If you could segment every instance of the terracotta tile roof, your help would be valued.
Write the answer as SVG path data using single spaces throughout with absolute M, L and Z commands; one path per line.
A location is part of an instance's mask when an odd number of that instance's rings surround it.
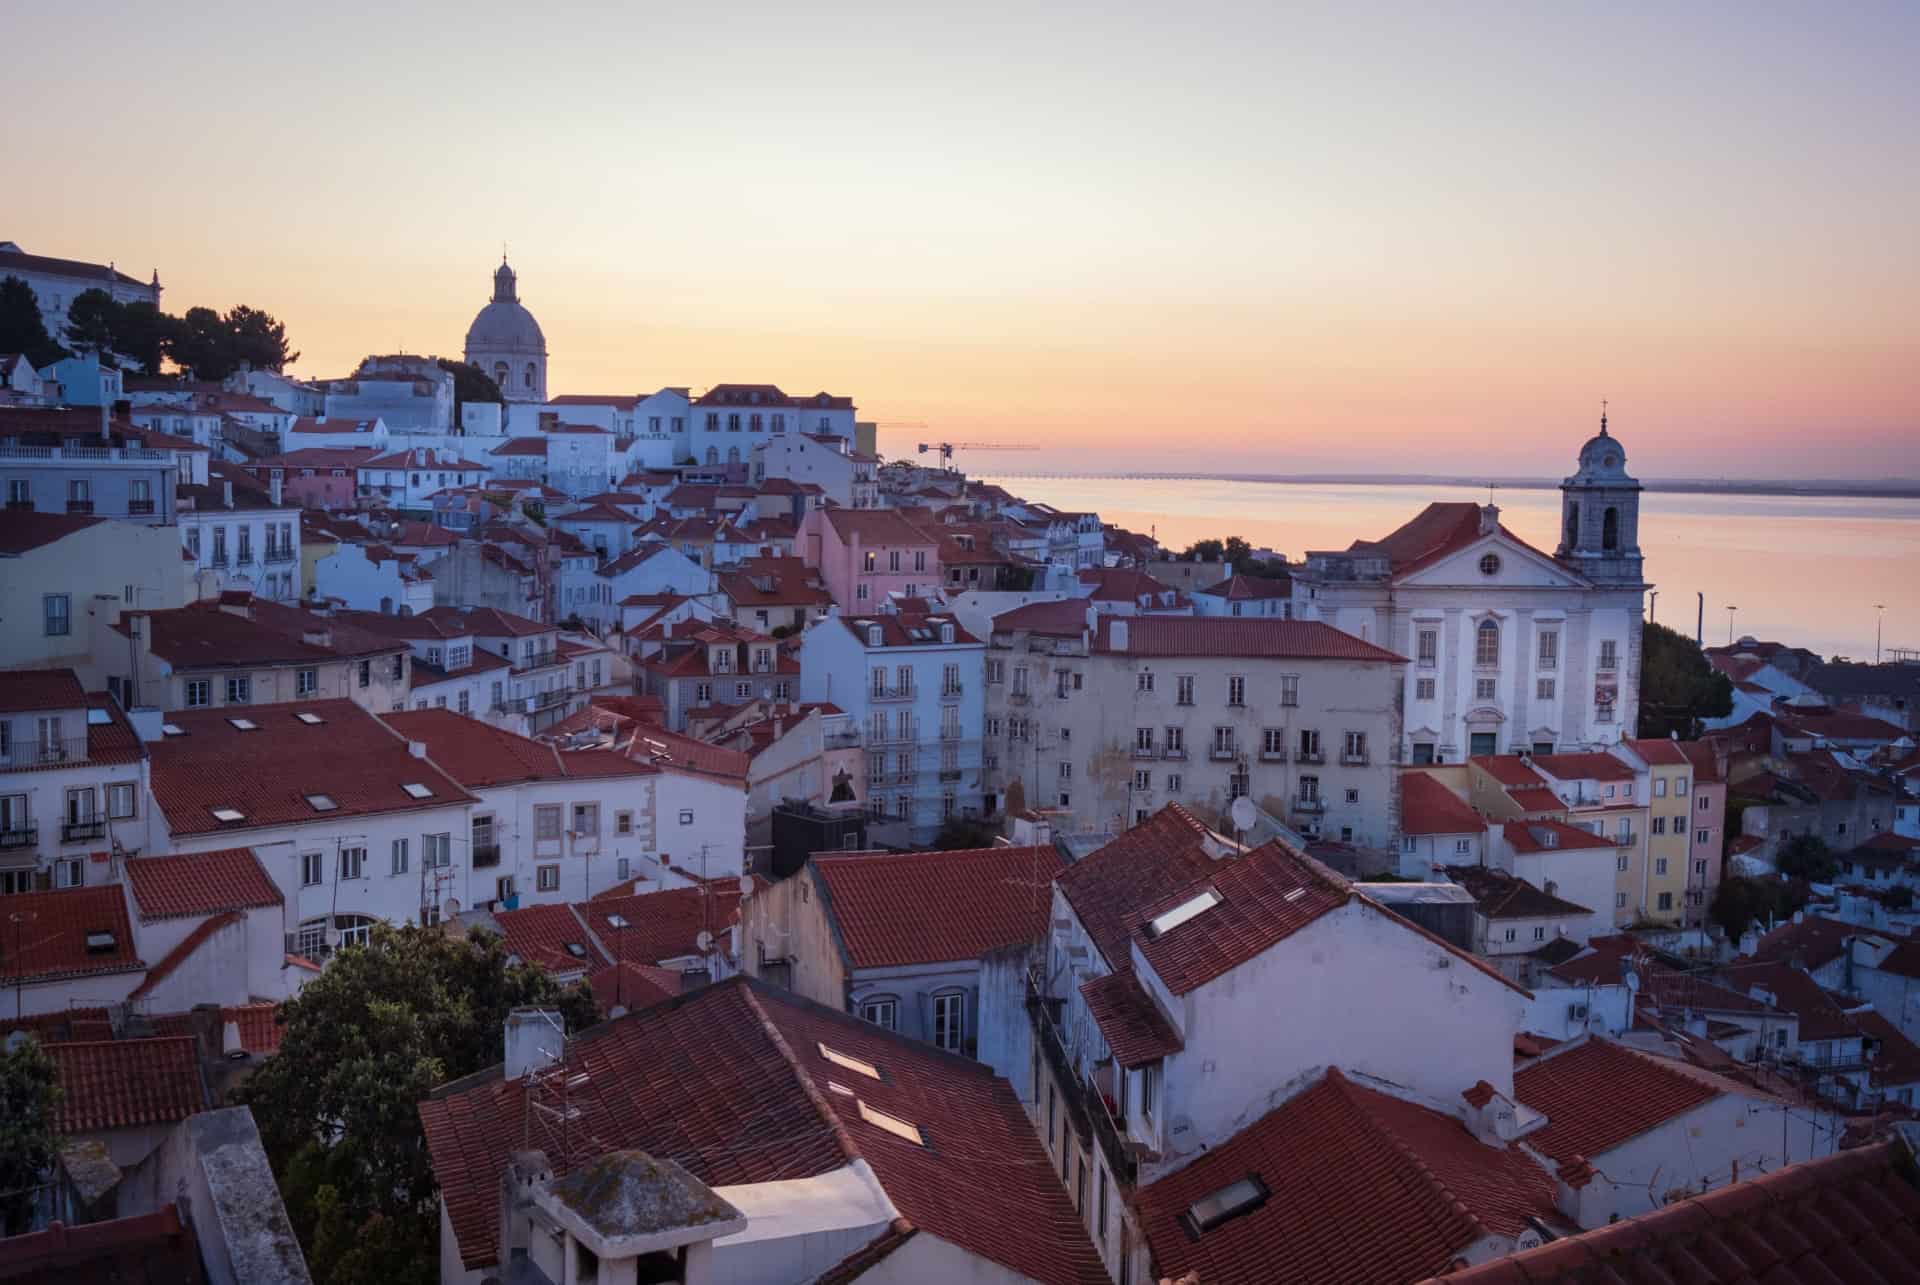
M 1517 852 L 1534 853 L 1559 849 L 1605 849 L 1611 852 L 1617 846 L 1614 841 L 1585 829 L 1552 819 L 1504 821 L 1501 827 L 1504 838 Z
M 512 437 L 491 450 L 489 454 L 496 457 L 545 457 L 548 452 L 548 440 L 543 436 Z
M 177 1285 L 200 1285 L 205 1281 L 198 1243 L 192 1227 L 181 1220 L 178 1207 L 169 1203 L 152 1212 L 74 1226 L 56 1221 L 45 1229 L 0 1240 L 0 1280 L 60 1280 L 70 1285 L 116 1285 L 120 1282 L 171 1282 Z
M 139 970 L 146 967 L 136 953 L 124 892 L 118 884 L 15 894 L 4 900 L 7 922 L 0 936 L 0 977 L 15 983 L 49 982 L 60 979 Z M 96 944 L 90 948 L 88 938 L 96 938 Z
M 605 406 L 632 412 L 645 395 L 609 395 L 565 394 L 550 396 L 547 400 L 547 405 Z
M 863 547 L 921 547 L 935 545 L 935 539 L 893 510 L 831 508 L 819 511 L 844 544 L 857 539 Z
M 242 923 L 245 917 L 238 912 L 228 911 L 211 916 L 201 922 L 171 950 L 150 968 L 147 974 L 128 996 L 130 1000 L 142 999 L 183 964 L 210 938 L 225 928 Z
M 1685 766 L 1691 760 L 1678 742 L 1670 739 L 1628 739 L 1624 743 L 1649 764 L 1664 766 Z
M 1029 1279 L 1057 1285 L 1107 1285 L 1107 1277 L 1026 1115 L 1005 1082 L 983 1066 L 763 985 L 737 977 L 594 1027 L 569 1041 L 565 1069 L 589 1076 L 576 1098 L 581 1128 L 611 1149 L 636 1148 L 680 1164 L 709 1186 L 723 1187 L 817 1176 L 864 1159 L 900 1215 L 912 1226 Z M 445 1087 L 419 1105 L 429 1148 L 463 1266 L 476 1270 L 497 1262 L 498 1182 L 509 1152 L 522 1144 L 524 1081 L 506 1081 L 495 1070 Z M 856 1100 L 919 1127 L 927 1145 L 918 1145 L 868 1122 L 854 1107 Z M 841 1069 L 819 1052 L 822 1045 L 879 1066 L 883 1078 L 875 1080 Z
M 197 1042 L 191 1037 L 175 1036 L 112 1041 L 55 1043 L 46 1049 L 57 1065 L 63 1096 L 59 1109 L 59 1131 L 63 1134 L 81 1134 L 126 1127 L 175 1122 L 208 1109 L 209 1094 L 201 1072 Z
M 840 622 L 864 646 L 869 646 L 869 630 L 877 626 L 881 631 L 881 646 L 889 647 L 977 644 L 982 640 L 975 637 L 950 614 L 903 610 L 866 615 L 836 617 Z M 953 642 L 949 644 L 941 641 L 942 626 L 952 626 Z
M 895 1219 L 888 1227 L 870 1242 L 813 1280 L 813 1285 L 847 1285 L 860 1279 L 902 1247 L 916 1234 L 916 1229 L 904 1219 Z
M 188 669 L 229 669 L 248 665 L 309 664 L 391 655 L 404 649 L 392 639 L 344 621 L 256 597 L 238 605 L 245 614 L 230 609 L 215 599 L 180 608 L 138 613 L 146 619 L 150 649 L 176 671 Z M 127 633 L 125 621 L 116 628 Z
M 1129 925 L 1139 907 L 1163 899 L 1167 893 L 1187 886 L 1212 871 L 1215 864 L 1204 845 L 1212 833 L 1180 805 L 1169 804 L 1142 823 L 1120 834 L 1083 859 L 1061 871 L 1054 880 L 1111 969 L 1125 966 L 1129 958 Z
M 1877 1086 L 1885 1087 L 1920 1083 L 1920 1044 L 1916 1044 L 1877 1011 L 1870 1007 L 1851 1014 L 1862 1035 L 1878 1043 L 1870 1058 L 1871 1081 Z
M 698 939 L 702 931 L 711 931 L 717 940 L 725 937 L 726 929 L 739 918 L 739 879 L 725 878 L 704 884 L 629 895 L 601 895 L 574 907 L 613 959 L 657 966 L 662 960 L 700 955 Z
M 1184 1168 L 1140 1190 L 1134 1201 L 1160 1277 L 1171 1281 L 1192 1272 L 1203 1285 L 1274 1285 L 1278 1283 L 1404 1282 L 1451 1266 L 1465 1249 L 1491 1236 L 1517 1237 L 1533 1218 L 1558 1222 L 1553 1179 L 1516 1147 L 1490 1147 L 1475 1139 L 1460 1120 L 1363 1086 L 1331 1067 L 1317 1083 Z M 1252 1174 L 1270 1193 L 1258 1208 L 1194 1235 L 1182 1219 L 1190 1205 Z
M 891 967 L 977 959 L 993 949 L 1043 938 L 1051 903 L 1051 881 L 1064 862 L 1051 844 L 1039 847 L 1001 847 L 965 850 L 816 856 L 807 864 L 851 968 Z
M 1485 755 L 1470 757 L 1469 762 L 1488 774 L 1498 783 L 1504 786 L 1540 787 L 1545 785 L 1544 778 L 1530 767 L 1527 760 L 1517 755 Z
M 1769 997 L 1772 1005 L 1797 1017 L 1799 1040 L 1827 1040 L 1851 1038 L 1860 1033 L 1855 1021 L 1809 974 L 1783 963 L 1771 962 L 1736 963 L 1718 969 L 1718 980 L 1738 992 L 1749 993 L 1757 989 Z
M 1102 653 L 1122 651 L 1144 657 L 1207 656 L 1247 658 L 1320 659 L 1404 663 L 1405 658 L 1319 622 L 1221 617 L 1142 616 L 1122 619 L 1102 617 L 1092 650 Z M 1126 624 L 1127 646 L 1118 649 L 1112 644 L 1115 624 Z
M 212 851 L 130 859 L 126 863 L 127 882 L 142 922 L 284 904 L 280 892 L 251 848 L 235 848 Z
M 1141 984 L 1130 966 L 1082 982 L 1079 990 L 1115 1061 L 1129 1070 L 1181 1051 L 1184 1045 L 1180 1035 Z
M 52 544 L 78 532 L 109 520 L 96 517 L 7 509 L 0 512 L 0 556 L 18 556 Z
M 73 669 L 32 669 L 0 672 L 0 712 L 17 713 L 46 710 L 77 710 L 86 706 L 85 693 Z
M 994 632 L 1026 631 L 1044 636 L 1063 637 L 1077 637 L 1089 630 L 1089 608 L 1085 599 L 1068 599 L 1030 603 L 1001 613 L 993 618 L 991 627 Z
M 1847 939 L 1857 936 L 1873 936 L 1896 939 L 1900 935 L 1874 930 L 1808 913 L 1800 922 L 1786 923 L 1759 938 L 1753 956 L 1756 960 L 1785 962 L 1809 969 L 1817 969 L 1838 958 L 1845 952 Z
M 1406 835 L 1465 834 L 1484 832 L 1488 823 L 1475 809 L 1432 775 L 1421 772 L 1406 772 L 1401 775 L 1402 807 L 1401 832 Z
M 1789 735 L 1804 735 L 1827 739 L 1880 741 L 1891 743 L 1910 736 L 1905 729 L 1881 719 L 1853 712 L 1828 708 L 1787 705 L 1776 711 L 1776 720 Z
M 1592 1035 L 1562 1046 L 1515 1070 L 1514 1099 L 1548 1117 L 1548 1125 L 1528 1136 L 1529 1146 L 1560 1163 L 1579 1157 L 1593 1162 L 1622 1144 L 1729 1092 L 1749 1093 L 1735 1083 Z
M 376 468 L 399 469 L 487 471 L 488 465 L 460 458 L 445 459 L 429 448 L 410 448 L 381 455 L 366 461 L 360 466 L 362 470 Z
M 1569 781 L 1588 779 L 1617 782 L 1634 780 L 1636 775 L 1632 767 L 1604 751 L 1530 756 L 1530 762 L 1536 770 L 1556 780 Z
M 1196 594 L 1236 601 L 1279 598 L 1289 598 L 1291 594 L 1291 580 L 1286 577 L 1258 577 L 1235 573 L 1227 579 L 1194 591 Z
M 789 557 L 766 557 L 746 560 L 732 569 L 717 574 L 718 588 L 737 606 L 824 606 L 832 602 L 831 594 L 820 580 L 817 572 L 807 567 L 802 559 Z
M 407 741 L 349 699 L 245 708 L 244 715 L 258 730 L 233 728 L 234 709 L 174 711 L 168 720 L 186 734 L 166 737 L 150 746 L 152 790 L 175 836 L 308 822 L 440 807 L 477 801 L 439 768 L 409 753 Z M 319 813 L 306 796 L 328 795 L 337 807 Z M 433 792 L 422 800 L 402 789 L 402 783 L 418 783 Z M 243 816 L 227 823 L 213 816 L 214 808 L 232 808 Z M 297 717 L 303 713 L 323 720 L 311 725 Z
M 557 626 L 544 624 L 526 617 L 488 607 L 467 607 L 437 606 L 422 614 L 429 619 L 469 634 L 486 637 L 527 637 L 556 632 Z
M 1171 993 L 1182 996 L 1250 960 L 1327 913 L 1346 905 L 1352 897 L 1350 884 L 1318 862 L 1275 841 L 1242 856 L 1220 860 L 1197 879 L 1155 901 L 1140 905 L 1127 917 L 1134 944 Z M 1158 935 L 1148 935 L 1147 922 L 1209 889 L 1219 896 L 1218 904 Z
M 749 755 L 667 731 L 662 726 L 605 708 L 597 698 L 594 704 L 544 731 L 543 738 L 559 738 L 582 730 L 601 730 L 613 738 L 606 748 L 656 770 L 682 772 L 744 785 L 751 762 Z M 590 752 L 585 749 L 564 751 L 562 756 Z
M 679 995 L 682 990 L 682 974 L 670 969 L 624 960 L 593 971 L 588 978 L 599 1012 L 612 1017 L 616 1008 L 632 1011 Z
M 543 904 L 493 912 L 492 919 L 500 931 L 503 949 L 530 965 L 556 975 L 581 974 L 605 966 L 612 961 L 594 944 L 592 935 L 574 907 L 564 904 Z
M 451 710 L 433 709 L 390 713 L 381 719 L 408 741 L 425 743 L 428 759 L 469 790 L 509 784 L 567 779 L 577 775 L 648 775 L 651 769 L 624 759 L 611 767 L 602 756 L 589 761 L 583 756 L 561 755 L 552 745 L 521 736 Z
M 1920 1193 L 1914 1186 L 1912 1155 L 1899 1139 L 1891 1140 L 1788 1166 L 1609 1225 L 1431 1280 L 1459 1285 L 1665 1285 L 1732 1285 L 1910 1281 L 1920 1260 Z

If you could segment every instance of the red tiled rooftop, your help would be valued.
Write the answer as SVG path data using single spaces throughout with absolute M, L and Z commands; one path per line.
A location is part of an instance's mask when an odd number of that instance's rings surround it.
M 47 1228 L 0 1239 L 0 1280 L 60 1280 L 69 1285 L 117 1285 L 121 1282 L 168 1282 L 174 1285 L 198 1285 L 205 1280 L 198 1244 L 192 1227 L 182 1222 L 177 1205 L 168 1202 L 155 1211 L 76 1226 L 54 1221 Z
M 1827 1285 L 1914 1280 L 1920 1259 L 1920 1192 L 1915 1189 L 1913 1156 L 1897 1138 L 1792 1165 L 1502 1259 L 1430 1279 L 1425 1285 L 1653 1285 Z
M 1486 827 L 1486 821 L 1476 810 L 1435 777 L 1424 772 L 1406 772 L 1401 777 L 1402 801 L 1402 833 L 1406 835 L 1447 835 L 1481 833 Z
M 67 1135 L 178 1121 L 208 1108 L 208 1091 L 201 1072 L 197 1042 L 191 1037 L 177 1036 L 110 1041 L 54 1043 L 45 1049 L 56 1063 L 63 1094 L 58 1113 L 58 1132 Z
M 139 915 L 144 922 L 283 904 L 282 895 L 251 848 L 235 848 L 204 852 L 129 859 L 126 863 L 127 880 Z
M 1207 1285 L 1278 1285 L 1282 1282 L 1403 1282 L 1450 1267 L 1467 1248 L 1491 1236 L 1517 1237 L 1535 1219 L 1558 1222 L 1553 1179 L 1516 1147 L 1496 1148 L 1477 1141 L 1460 1120 L 1363 1086 L 1331 1067 L 1317 1083 L 1177 1172 L 1140 1190 L 1135 1203 L 1161 1279 L 1193 1278 Z M 1190 1205 L 1250 1175 L 1257 1175 L 1269 1192 L 1264 1204 L 1194 1236 L 1181 1218 Z
M 606 1016 L 616 1016 L 615 1009 L 631 1011 L 677 996 L 682 990 L 683 975 L 679 972 L 661 967 L 624 960 L 593 971 L 588 978 L 599 1012 Z
M 894 967 L 976 959 L 991 950 L 1043 937 L 1051 903 L 1051 880 L 1064 863 L 1052 844 L 1039 847 L 1001 847 L 967 850 L 813 857 L 808 866 L 852 968 Z
M 85 692 L 73 670 L 64 668 L 0 671 L 0 713 L 23 713 L 37 711 L 78 710 L 85 706 Z
M 1205 846 L 1211 832 L 1182 807 L 1172 803 L 1057 874 L 1057 885 L 1111 969 L 1124 966 L 1129 958 L 1129 923 L 1138 907 L 1162 899 L 1170 892 L 1187 886 L 1215 868 Z
M 1623 1143 L 1730 1092 L 1745 1092 L 1740 1085 L 1681 1064 L 1636 1051 L 1606 1039 L 1589 1036 L 1562 1046 L 1515 1070 L 1514 1099 L 1548 1117 L 1548 1125 L 1528 1136 L 1528 1145 L 1560 1163 L 1581 1157 L 1594 1162 Z
M 993 632 L 1027 631 L 1045 636 L 1077 637 L 1088 630 L 1089 608 L 1085 599 L 1068 599 L 1030 603 L 1001 613 L 992 619 Z
M 16 894 L 5 898 L 5 936 L 0 939 L 0 977 L 15 983 L 53 982 L 60 979 L 138 970 L 146 967 L 136 954 L 124 894 L 118 884 Z M 90 948 L 88 937 L 111 936 Z
M 607 952 L 616 960 L 648 964 L 700 954 L 698 939 L 703 931 L 711 931 L 716 939 L 724 939 L 728 927 L 739 917 L 739 879 L 727 878 L 703 884 L 628 895 L 600 895 L 575 907 Z
M 1471 763 L 1485 772 L 1501 785 L 1509 787 L 1541 787 L 1546 784 L 1542 777 L 1529 766 L 1527 760 L 1517 755 L 1477 755 L 1470 758 Z
M 566 779 L 577 774 L 569 769 L 575 765 L 599 769 L 585 774 L 599 777 L 611 774 L 602 760 L 591 762 L 557 752 L 554 747 L 444 708 L 390 713 L 381 719 L 407 740 L 425 744 L 428 759 L 469 790 L 516 783 Z M 624 775 L 646 775 L 649 770 L 645 766 L 625 761 Z
M 1610 754 L 1602 752 L 1585 752 L 1531 756 L 1531 763 L 1538 771 L 1556 780 L 1569 781 L 1589 779 L 1616 782 L 1629 782 L 1635 779 L 1634 769 Z
M 1079 989 L 1091 1015 L 1117 1064 L 1129 1070 L 1166 1057 L 1183 1049 L 1183 1040 L 1139 981 L 1131 966 L 1084 981 Z
M 1552 819 L 1532 819 L 1503 822 L 1501 828 L 1504 838 L 1517 852 L 1532 853 L 1562 849 L 1605 849 L 1612 852 L 1618 845 L 1613 840 L 1565 822 Z
M 1404 664 L 1404 657 L 1319 622 L 1221 617 L 1142 616 L 1125 618 L 1102 617 L 1092 650 L 1101 653 L 1119 652 L 1146 657 L 1209 656 L 1215 657 L 1342 660 Z M 1127 634 L 1125 647 L 1115 647 L 1114 629 L 1124 625 Z
M 610 961 L 595 945 L 591 934 L 573 907 L 565 904 L 544 904 L 494 912 L 492 917 L 501 934 L 503 949 L 530 965 L 550 973 L 565 975 L 585 972 L 606 966 Z
M 21 555 L 49 545 L 108 520 L 89 516 L 47 513 L 10 509 L 0 510 L 0 555 Z

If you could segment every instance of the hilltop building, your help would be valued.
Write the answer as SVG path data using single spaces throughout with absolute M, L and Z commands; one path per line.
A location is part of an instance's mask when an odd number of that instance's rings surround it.
M 504 256 L 494 275 L 494 290 L 490 301 L 476 316 L 466 336 L 463 360 L 492 375 L 507 403 L 546 403 L 547 348 L 542 330 L 532 314 L 517 298 L 517 276 Z

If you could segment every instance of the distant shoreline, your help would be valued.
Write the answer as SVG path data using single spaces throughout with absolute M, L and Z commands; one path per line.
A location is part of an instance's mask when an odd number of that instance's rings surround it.
M 1498 490 L 1559 490 L 1559 480 L 1540 478 L 1480 478 L 1427 475 L 1309 474 L 1286 475 L 1196 472 L 1035 472 L 995 470 L 974 475 L 983 480 L 1186 481 L 1216 481 L 1279 485 L 1349 485 L 1487 488 Z M 1895 479 L 1883 482 L 1852 480 L 1813 480 L 1802 482 L 1743 480 L 1664 479 L 1642 482 L 1645 492 L 1719 495 L 1818 498 L 1920 499 L 1920 479 Z

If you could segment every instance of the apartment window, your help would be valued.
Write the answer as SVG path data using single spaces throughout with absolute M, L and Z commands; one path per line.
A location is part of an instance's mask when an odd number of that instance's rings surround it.
M 1304 775 L 1299 778 L 1298 784 L 1299 796 L 1302 801 L 1317 801 L 1319 797 L 1319 777 L 1311 775 Z
M 1694 866 L 1694 875 L 1705 878 L 1708 868 L 1708 862 L 1703 859 L 1695 861 Z
M 1706 829 L 1696 830 L 1695 841 L 1697 845 L 1704 845 L 1708 843 L 1710 839 L 1710 831 Z
M 368 660 L 363 660 L 359 663 L 358 674 L 358 686 L 363 689 L 369 687 L 371 682 L 372 662 Z M 499 684 L 496 683 L 496 704 Z
M 296 671 L 296 695 L 303 696 L 309 696 L 317 693 L 317 668 L 304 668 Z
M 471 711 L 470 692 L 464 688 L 457 693 L 457 711 L 463 715 L 468 715 Z
M 691 809 L 681 809 L 678 813 L 678 823 L 683 826 L 689 826 L 695 823 L 695 812 Z
M 409 840 L 403 837 L 392 840 L 390 847 L 390 874 L 396 876 L 408 874 L 409 865 Z
M 1538 650 L 1538 668 L 1542 670 L 1552 670 L 1557 667 L 1558 645 L 1558 633 L 1554 631 L 1544 631 L 1539 635 Z
M 1296 675 L 1283 675 L 1280 680 L 1281 684 L 1281 695 L 1280 704 L 1284 707 L 1297 707 L 1299 703 L 1299 696 L 1298 687 L 1300 678 Z
M 1435 760 L 1435 746 L 1433 742 L 1419 741 L 1412 744 L 1412 763 L 1416 765 L 1432 764 Z
M 1437 662 L 1437 651 L 1438 631 L 1433 629 L 1420 629 L 1417 634 L 1417 655 L 1418 663 L 1424 666 L 1434 666 Z
M 537 841 L 557 841 L 561 836 L 561 805 L 552 805 L 536 805 L 534 809 L 534 836 Z
M 1665 778 L 1655 777 L 1652 783 L 1652 793 L 1653 797 L 1666 797 L 1667 793 L 1667 783 Z
M 865 999 L 860 1005 L 859 1014 L 862 1019 L 889 1031 L 898 1030 L 898 999 L 891 997 Z
M 1436 687 L 1436 680 L 1430 677 L 1416 679 L 1415 700 L 1429 701 L 1435 699 Z
M 1658 876 L 1665 876 L 1668 872 L 1668 858 L 1661 857 L 1655 859 L 1655 874 Z
M 1183 706 L 1190 706 L 1194 704 L 1194 677 L 1190 675 L 1178 676 L 1176 683 L 1176 703 Z
M 1489 677 L 1483 677 L 1475 679 L 1475 700 L 1480 701 L 1494 701 L 1497 697 L 1497 680 Z
M 82 887 L 84 883 L 84 860 L 77 858 L 72 859 L 59 859 L 54 862 L 54 886 L 61 889 Z
M 1214 727 L 1213 732 L 1212 752 L 1221 755 L 1232 755 L 1235 751 L 1235 728 L 1223 725 Z
M 1298 755 L 1304 761 L 1317 761 L 1321 753 L 1320 733 L 1314 729 L 1301 729 L 1298 735 Z
M 69 635 L 71 627 L 70 598 L 69 594 L 49 594 L 43 596 L 43 609 L 44 635 L 51 637 Z
M 189 527 L 185 529 L 186 541 L 186 546 L 189 553 L 196 562 L 200 559 L 201 549 L 200 529 L 196 527 Z
M 1177 795 L 1181 791 L 1183 783 L 1181 773 L 1169 773 L 1166 778 L 1166 788 L 1169 794 Z
M 310 852 L 301 855 L 301 878 L 302 886 L 318 886 L 323 880 L 324 861 L 322 853 Z
M 356 880 L 364 877 L 366 851 L 364 847 L 343 847 L 339 853 L 339 876 L 341 880 Z
M 1236 707 L 1245 705 L 1245 677 L 1236 675 L 1228 677 L 1227 705 Z
M 597 804 L 575 804 L 573 808 L 573 830 L 576 838 L 597 838 L 599 831 L 599 808 Z
M 1345 800 L 1347 804 L 1354 805 L 1360 803 L 1360 791 L 1354 788 L 1350 788 L 1345 791 Z
M 558 864 L 544 864 L 536 867 L 537 890 L 541 892 L 554 892 L 560 889 L 560 868 Z
M 620 810 L 615 813 L 615 834 L 623 836 L 633 833 L 633 813 L 629 810 Z
M 107 814 L 110 819 L 128 819 L 135 817 L 136 799 L 136 786 L 130 783 L 110 783 L 106 788 Z
M 1685 796 L 1688 792 L 1688 781 L 1686 777 L 1678 777 L 1673 781 L 1673 793 L 1677 796 Z M 1703 811 L 1707 804 L 1707 801 L 1703 799 L 1702 804 Z
M 1136 691 L 1140 693 L 1152 693 L 1154 689 L 1154 673 L 1148 669 L 1136 673 Z
M 985 678 L 987 682 L 996 684 L 1004 681 L 1004 660 L 989 658 L 985 663 Z
M 1630 858 L 1627 854 L 1622 854 L 1616 857 L 1616 869 L 1620 872 L 1628 871 Z
M 1651 819 L 1651 833 L 1654 835 L 1662 835 L 1666 834 L 1666 825 L 1667 819 L 1663 816 L 1656 816 Z
M 1617 644 L 1615 640 L 1608 639 L 1601 642 L 1598 668 L 1603 671 L 1617 669 Z
M 1543 677 L 1536 680 L 1536 699 L 1546 701 L 1555 699 L 1556 679 L 1548 677 Z
M 1625 893 L 1616 893 L 1615 900 L 1616 909 L 1624 909 L 1627 903 L 1627 898 Z
M 950 1052 L 962 1052 L 965 1037 L 966 1015 L 966 995 L 962 992 L 944 992 L 933 995 L 933 1042 L 939 1047 Z
M 1517 936 L 1517 929 L 1508 926 L 1504 931 L 1504 940 L 1510 943 L 1515 941 Z
M 1150 769 L 1136 769 L 1133 775 L 1133 789 L 1137 792 L 1149 792 L 1152 787 L 1152 774 Z
M 1671 892 L 1660 892 L 1658 895 L 1658 909 L 1662 911 L 1671 911 L 1673 902 L 1673 896 Z
M 1153 1120 L 1161 1069 L 1159 1063 L 1148 1063 L 1141 1068 L 1141 1086 L 1140 1109 L 1142 1119 L 1150 1125 Z
M 1068 760 L 1060 760 L 1057 764 L 1057 778 L 1064 783 L 1072 780 L 1072 763 Z
M 249 676 L 235 676 L 227 678 L 225 683 L 226 703 L 230 705 L 250 703 L 251 683 Z
M 1153 750 L 1154 740 L 1153 729 L 1149 727 L 1138 727 L 1136 731 L 1135 750 L 1150 754 Z
M 1261 753 L 1265 756 L 1284 756 L 1286 744 L 1286 730 L 1282 728 L 1267 728 L 1263 730 Z
M 1343 760 L 1358 763 L 1365 763 L 1368 757 L 1367 740 L 1365 732 L 1347 731 L 1345 735 L 1343 751 Z
M 1250 778 L 1248 773 L 1242 771 L 1229 774 L 1229 799 L 1236 799 L 1250 794 Z
M 1170 756 L 1176 756 L 1185 754 L 1184 737 L 1184 727 L 1168 726 L 1165 730 L 1165 737 L 1164 741 L 1165 753 Z
M 1028 691 L 1028 683 L 1029 671 L 1026 666 L 1016 666 L 1013 671 L 1012 693 L 1016 695 L 1025 695 Z
M 1499 663 L 1500 641 L 1500 628 L 1498 622 L 1490 619 L 1481 621 L 1476 630 L 1475 653 L 1475 665 L 1481 667 L 1497 667 Z

